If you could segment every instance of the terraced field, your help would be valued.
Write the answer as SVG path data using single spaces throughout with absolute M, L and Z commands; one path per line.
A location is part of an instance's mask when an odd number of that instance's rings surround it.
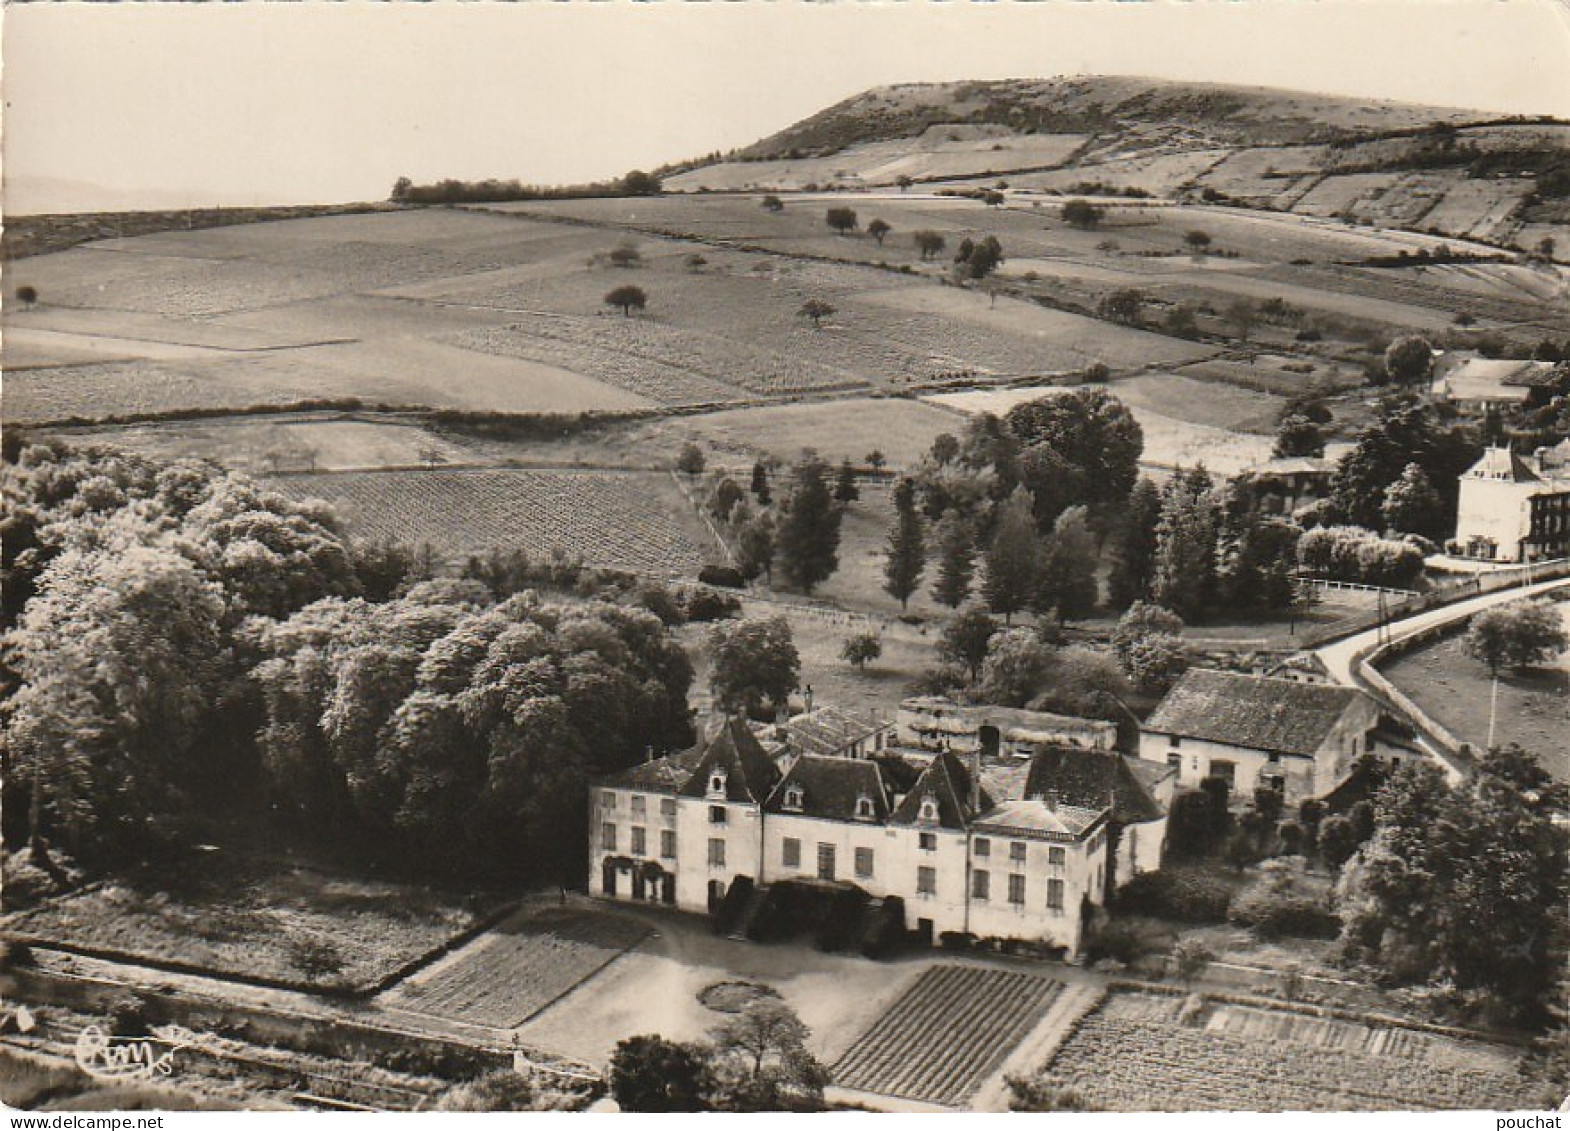
M 951 1106 L 962 1104 L 1031 1030 L 1064 988 L 1058 981 L 1018 971 L 961 965 L 942 965 L 926 970 L 850 1048 L 830 1070 L 835 1083 L 841 1087 Z
M 493 1028 L 515 1028 L 646 938 L 649 928 L 628 918 L 571 909 L 552 908 L 537 912 L 526 912 L 388 991 L 378 1000 L 386 1006 Z
M 1091 1104 L 1110 1111 L 1189 1110 L 1322 1111 L 1517 1109 L 1530 1105 L 1531 1090 L 1515 1072 L 1511 1050 L 1414 1032 L 1240 1007 L 1221 1007 L 1194 1028 L 1176 1020 L 1183 999 L 1116 993 L 1083 1020 L 1043 1073 L 1052 1084 L 1074 1088 Z
M 429 543 L 441 555 L 455 560 L 496 549 L 521 549 L 537 560 L 560 554 L 590 565 L 670 577 L 690 577 L 720 552 L 685 508 L 668 475 L 590 470 L 441 469 L 424 471 L 373 471 L 279 476 L 268 481 L 291 497 L 323 499 L 335 505 L 352 535 L 375 541 L 392 539 L 410 545 Z

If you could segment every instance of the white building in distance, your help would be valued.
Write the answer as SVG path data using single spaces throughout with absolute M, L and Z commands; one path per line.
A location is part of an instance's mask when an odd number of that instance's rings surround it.
M 1529 458 L 1520 457 L 1507 448 L 1490 448 L 1460 479 L 1457 527 L 1452 549 L 1462 556 L 1483 560 L 1520 562 L 1557 558 L 1570 554 L 1570 468 L 1558 458 L 1566 444 L 1540 450 Z

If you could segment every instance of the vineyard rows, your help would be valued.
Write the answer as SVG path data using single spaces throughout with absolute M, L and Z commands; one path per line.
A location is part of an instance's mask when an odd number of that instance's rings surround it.
M 1017 971 L 946 964 L 925 970 L 889 1009 L 880 1016 L 837 1062 L 831 1071 L 836 1084 L 847 1088 L 953 1106 L 963 1103 L 1036 1024 L 1064 987 L 1057 981 Z
M 1229 1020 L 1242 1011 L 1226 1010 L 1227 1024 L 1191 1029 L 1175 1021 L 1176 998 L 1164 1009 L 1154 1009 L 1139 995 L 1116 995 L 1085 1019 L 1044 1071 L 1049 1082 L 1078 1090 L 1090 1104 L 1112 1111 L 1254 1110 L 1261 1111 L 1515 1109 L 1528 1102 L 1520 1079 L 1491 1056 L 1480 1054 L 1472 1064 L 1456 1063 L 1455 1057 L 1430 1057 L 1426 1041 L 1376 1041 L 1377 1031 L 1352 1023 L 1343 1038 L 1328 1031 L 1341 1023 L 1284 1016 L 1237 1027 Z
M 371 540 L 393 540 L 408 544 L 430 543 L 442 556 L 458 558 L 497 549 L 521 549 L 537 560 L 547 560 L 558 551 L 587 565 L 669 576 L 693 576 L 718 548 L 706 551 L 651 499 L 651 474 L 561 470 L 439 470 L 356 472 L 281 477 L 270 481 L 292 497 L 323 499 L 337 507 L 352 535 Z
M 381 1000 L 389 1006 L 498 1029 L 517 1027 L 646 937 L 646 927 L 618 917 L 564 913 L 543 915 L 516 928 L 501 928 L 490 932 L 449 959 L 393 988 Z

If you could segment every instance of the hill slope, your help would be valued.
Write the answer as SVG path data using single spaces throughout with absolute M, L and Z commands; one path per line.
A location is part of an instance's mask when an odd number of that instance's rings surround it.
M 1439 121 L 1457 124 L 1482 118 L 1477 112 L 1253 87 L 1162 81 L 1129 76 L 896 85 L 876 88 L 835 105 L 735 154 L 735 159 L 751 161 L 834 154 L 853 144 L 918 137 L 935 125 L 969 124 L 999 126 L 1016 133 L 1139 134 L 1152 141 L 1182 142 L 1197 147 L 1328 143 L 1385 131 L 1419 128 Z
M 714 163 L 666 171 L 665 187 L 674 191 L 849 190 L 911 184 L 959 190 L 1003 177 L 1013 189 L 1221 202 L 1470 239 L 1537 251 L 1570 252 L 1570 124 L 1548 119 L 1497 118 L 1465 110 L 1261 88 L 1116 77 L 900 85 L 878 88 L 846 100 Z

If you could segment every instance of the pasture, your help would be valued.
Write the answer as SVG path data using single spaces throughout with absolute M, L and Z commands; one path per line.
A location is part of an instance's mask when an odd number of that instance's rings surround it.
M 1532 1106 L 1533 1088 L 1515 1073 L 1516 1054 L 1508 1048 L 1391 1027 L 1303 1016 L 1295 1013 L 1229 1005 L 1208 1005 L 1198 1018 L 1180 1020 L 1184 998 L 1117 992 L 1084 1019 L 1040 1074 L 1052 1084 L 1076 1090 L 1087 1103 L 1107 1111 L 1323 1111 L 1519 1109 Z
M 1544 768 L 1560 781 L 1570 782 L 1570 652 L 1561 656 L 1556 664 L 1523 672 L 1503 671 L 1496 692 L 1485 664 L 1466 654 L 1464 633 L 1457 632 L 1417 647 L 1382 666 L 1384 674 L 1433 718 L 1459 738 L 1481 749 L 1488 747 L 1491 715 L 1496 720 L 1492 739 L 1497 746 L 1516 742 L 1539 758 Z M 1570 627 L 1570 604 L 1561 604 L 1568 631 Z
M 573 907 L 528 907 L 491 930 L 381 995 L 377 1003 L 385 1008 L 414 1012 L 495 1029 L 515 1029 L 642 941 L 650 929 L 637 919 Z
M 522 549 L 534 560 L 581 560 L 582 564 L 674 578 L 693 578 L 705 562 L 723 560 L 723 551 L 694 514 L 668 473 L 587 469 L 533 469 L 491 468 L 371 471 L 277 476 L 265 481 L 291 497 L 322 499 L 334 505 L 351 535 L 371 541 L 393 540 L 408 545 L 430 544 L 450 562 L 496 550 Z

